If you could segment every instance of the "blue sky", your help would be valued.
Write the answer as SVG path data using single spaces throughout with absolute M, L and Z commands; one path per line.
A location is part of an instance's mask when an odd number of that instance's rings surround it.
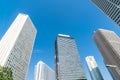
M 20 13 L 24 13 L 29 15 L 34 24 L 37 29 L 37 34 L 33 52 L 32 55 L 28 73 L 27 78 L 27 80 L 34 80 L 34 67 L 40 59 L 41 60 L 43 61 L 53 69 L 54 69 L 54 42 L 58 33 L 61 33 L 70 35 L 76 39 L 76 41 L 79 51 L 80 55 L 84 68 L 88 80 L 91 80 L 89 75 L 88 70 L 86 66 L 85 57 L 90 55 L 94 56 L 99 66 L 101 72 L 105 80 L 112 80 L 103 62 L 103 59 L 92 38 L 95 30 L 96 31 L 99 28 L 101 28 L 115 31 L 119 36 L 120 34 L 119 27 L 100 10 L 89 0 L 11 0 L 13 1 L 7 0 L 1 0 L 0 5 L 0 40 L 4 34 L 19 12 Z

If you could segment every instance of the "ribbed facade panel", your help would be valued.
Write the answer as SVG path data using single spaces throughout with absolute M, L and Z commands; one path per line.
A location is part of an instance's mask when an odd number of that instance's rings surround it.
M 120 26 L 120 0 L 90 0 L 93 2 L 107 15 L 108 16 L 116 23 Z
M 97 46 L 104 58 L 104 61 L 108 69 L 112 75 L 114 79 L 115 80 L 119 80 L 120 78 L 120 38 L 116 35 L 118 34 L 116 34 L 112 31 L 101 29 L 100 29 L 96 31 L 93 38 L 94 38 L 94 40 Z
M 0 47 L 0 65 L 5 66 L 7 66 L 11 68 L 13 72 L 13 74 L 14 80 L 26 80 L 26 76 L 29 65 L 30 60 L 31 56 L 32 50 L 33 47 L 36 34 L 36 30 L 30 19 L 28 15 L 23 14 L 19 14 L 10 27 L 1 40 Z
M 56 79 L 59 80 L 86 80 L 86 76 L 85 76 L 81 61 L 80 60 L 80 59 L 77 47 L 75 43 L 75 42 L 74 38 L 73 38 L 69 36 L 58 35 L 55 43 L 55 56 L 56 72 Z

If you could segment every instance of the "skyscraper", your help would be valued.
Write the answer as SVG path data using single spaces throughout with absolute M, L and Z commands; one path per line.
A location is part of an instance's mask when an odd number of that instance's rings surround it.
M 108 16 L 116 23 L 120 26 L 120 0 L 90 0 L 97 5 L 104 13 Z
M 41 61 L 39 61 L 35 67 L 35 71 L 33 72 L 35 72 L 34 77 L 35 79 L 33 80 L 55 80 L 55 73 L 51 68 Z
M 105 61 L 106 66 L 112 75 L 114 79 L 115 80 L 120 80 L 120 39 L 117 35 L 117 34 L 112 31 L 102 29 L 98 29 L 94 34 L 94 36 L 93 37 L 96 44 L 101 53 L 104 58 L 104 63 Z
M 92 80 L 104 80 L 98 68 L 98 66 L 93 56 L 87 56 L 86 58 L 86 62 L 91 76 Z
M 0 65 L 2 66 L 6 66 L 11 68 L 13 72 L 13 74 L 14 80 L 26 80 L 26 76 L 29 65 L 30 60 L 31 56 L 32 50 L 33 47 L 36 34 L 36 30 L 33 24 L 28 15 L 22 14 L 18 14 L 18 15 L 12 24 L 3 37 L 0 42 Z
M 56 73 L 56 79 L 59 80 L 86 80 L 86 77 L 83 69 L 82 64 L 80 60 L 79 53 L 76 45 L 75 40 L 74 38 L 69 36 L 69 35 L 58 34 L 57 38 L 55 42 L 55 57 Z

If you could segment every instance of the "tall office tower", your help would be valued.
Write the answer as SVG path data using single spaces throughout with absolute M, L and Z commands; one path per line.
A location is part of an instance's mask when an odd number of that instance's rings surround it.
M 93 56 L 88 56 L 84 59 L 86 59 L 86 62 L 91 76 L 92 80 L 104 80 L 98 68 L 98 66 Z
M 35 67 L 35 69 L 34 74 L 35 72 L 34 77 L 35 79 L 33 80 L 55 80 L 55 73 L 51 68 L 41 61 L 39 61 Z
M 86 77 L 83 69 L 82 64 L 80 60 L 79 53 L 76 45 L 75 40 L 74 38 L 69 36 L 69 35 L 58 34 L 57 38 L 55 42 L 55 57 L 56 73 L 56 79 L 59 80 L 86 80 Z
M 120 26 L 120 0 L 90 0 L 97 5 L 102 11 L 116 23 Z
M 120 80 L 120 39 L 117 35 L 117 34 L 112 31 L 101 29 L 99 29 L 95 32 L 93 37 L 96 44 L 98 48 L 102 54 L 103 58 L 104 56 L 104 61 L 106 65 L 106 66 L 112 75 L 114 79 L 115 80 Z
M 33 24 L 28 15 L 22 14 L 18 14 L 18 15 L 14 21 L 1 40 L 0 45 L 0 65 L 2 66 L 6 66 L 11 68 L 13 72 L 13 74 L 14 80 L 26 80 L 26 76 L 29 65 L 30 60 L 31 56 L 32 50 L 33 47 L 36 34 L 36 30 Z

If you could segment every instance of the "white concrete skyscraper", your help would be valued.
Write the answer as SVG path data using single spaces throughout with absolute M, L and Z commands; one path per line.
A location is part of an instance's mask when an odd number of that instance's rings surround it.
M 102 29 L 98 29 L 94 34 L 93 38 L 96 44 L 102 55 L 104 59 L 104 61 L 106 65 L 107 68 L 111 74 L 114 80 L 120 80 L 120 37 L 113 31 Z
M 39 61 L 35 67 L 34 76 L 34 80 L 55 80 L 55 73 L 51 68 L 41 61 Z
M 91 76 L 92 80 L 104 80 L 100 72 L 97 64 L 93 56 L 88 56 L 84 59 L 86 59 L 86 62 Z
M 56 73 L 55 72 L 56 76 L 56 80 L 87 80 L 83 69 L 82 62 L 81 62 L 79 54 L 76 43 L 74 38 L 68 35 L 60 34 L 58 34 L 55 42 L 55 65 L 56 71 L 55 69 Z
M 22 14 L 18 14 L 18 15 L 7 31 L 3 37 L 0 42 L 0 65 L 2 66 L 6 66 L 11 68 L 13 72 L 13 74 L 14 80 L 26 80 L 26 76 L 28 69 L 30 61 L 32 51 L 36 35 L 36 31 L 37 32 L 31 20 L 28 15 Z
M 102 11 L 116 23 L 120 26 L 120 0 L 90 0 L 97 5 Z

